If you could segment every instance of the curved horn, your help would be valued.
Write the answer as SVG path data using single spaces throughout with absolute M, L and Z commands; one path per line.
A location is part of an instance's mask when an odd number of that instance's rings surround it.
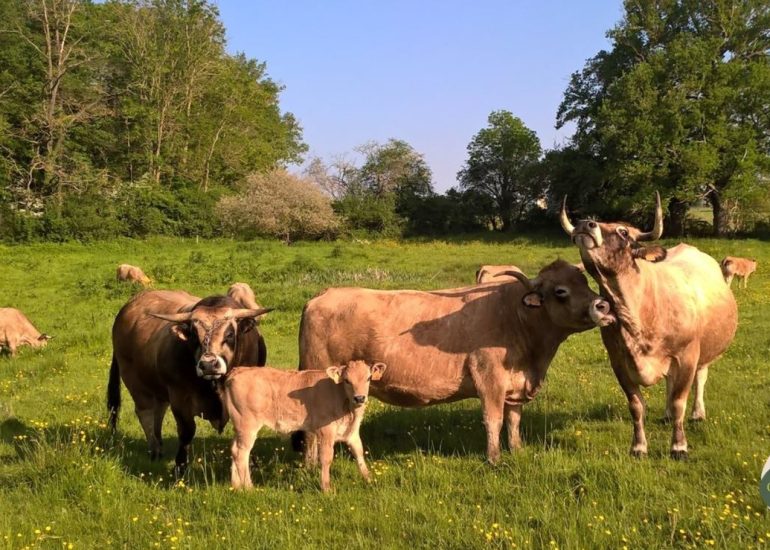
M 495 275 L 495 277 L 506 276 L 512 276 L 516 278 L 520 282 L 529 290 L 531 290 L 533 286 L 531 280 L 525 275 L 519 271 L 507 270 L 508 271 L 501 272 Z
M 653 241 L 658 239 L 662 236 L 663 230 L 663 214 L 659 192 L 656 191 L 656 205 L 654 226 L 652 231 L 640 233 L 637 237 L 636 241 Z
M 164 314 L 148 312 L 147 311 L 146 315 L 159 319 L 167 321 L 174 323 L 180 323 L 185 322 L 191 320 L 192 316 L 192 312 L 188 312 L 172 314 Z
M 256 318 L 268 313 L 269 312 L 274 310 L 274 308 L 261 308 L 259 309 L 235 309 L 230 311 L 226 317 L 234 319 L 252 318 Z
M 560 219 L 561 225 L 567 234 L 571 236 L 575 228 L 571 223 L 567 214 L 566 209 L 567 195 L 564 195 L 563 202 L 560 215 Z

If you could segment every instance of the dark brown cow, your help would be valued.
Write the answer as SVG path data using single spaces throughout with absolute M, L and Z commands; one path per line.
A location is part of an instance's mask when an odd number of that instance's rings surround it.
M 654 228 L 646 233 L 625 223 L 602 223 L 585 219 L 573 226 L 566 215 L 566 197 L 561 214 L 561 225 L 579 248 L 586 269 L 599 283 L 602 295 L 609 300 L 618 319 L 617 324 L 603 328 L 601 332 L 615 374 L 627 398 L 634 425 L 631 455 L 640 456 L 647 454 L 647 442 L 644 427 L 645 404 L 639 387 L 653 385 L 665 376 L 667 385 L 667 415 L 674 422 L 670 452 L 673 458 L 686 458 L 688 450 L 684 429 L 686 401 L 695 381 L 695 400 L 692 419 L 705 419 L 704 391 L 709 365 L 723 353 L 734 338 L 737 325 L 737 308 L 733 295 L 723 280 L 719 264 L 710 256 L 689 245 L 681 244 L 669 249 L 658 246 L 642 246 L 639 242 L 659 239 L 663 230 L 663 214 L 658 194 Z
M 19 346 L 28 345 L 35 348 L 44 347 L 51 336 L 39 332 L 24 314 L 16 308 L 0 308 L 0 348 L 7 348 L 12 356 L 15 356 Z
M 476 397 L 481 399 L 487 435 L 487 457 L 492 464 L 500 458 L 499 438 L 504 416 L 507 422 L 509 447 L 513 449 L 520 447 L 519 424 L 522 405 L 533 399 L 539 390 L 558 347 L 569 335 L 612 321 L 608 303 L 591 291 L 584 275 L 574 266 L 559 260 L 542 269 L 537 278 L 531 280 L 521 273 L 509 271 L 517 280 L 503 283 L 427 292 L 407 290 L 385 291 L 354 288 L 331 288 L 308 302 L 303 313 L 300 330 L 300 370 L 319 365 L 344 364 L 351 360 L 382 361 L 389 365 L 381 380 L 371 386 L 370 393 L 383 401 L 400 406 L 419 407 Z
M 176 457 L 177 468 L 181 471 L 187 463 L 188 449 L 195 433 L 195 415 L 209 420 L 214 428 L 221 431 L 227 421 L 218 392 L 218 382 L 233 366 L 254 365 L 253 358 L 259 356 L 264 344 L 254 321 L 269 309 L 245 309 L 229 296 L 214 296 L 202 299 L 181 291 L 141 291 L 120 310 L 113 325 L 113 356 L 108 387 L 108 405 L 111 427 L 115 428 L 120 405 L 120 380 L 125 384 L 135 403 L 135 410 L 147 438 L 151 459 L 161 456 L 161 431 L 163 419 L 169 405 L 176 420 L 180 446 Z

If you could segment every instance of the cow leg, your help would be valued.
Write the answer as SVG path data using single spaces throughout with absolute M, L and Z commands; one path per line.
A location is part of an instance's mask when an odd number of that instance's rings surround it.
M 522 404 L 517 405 L 505 404 L 505 416 L 509 450 L 514 451 L 520 449 L 522 445 L 519 428 L 522 410 Z
M 314 468 L 318 466 L 319 459 L 318 444 L 318 438 L 314 432 L 307 431 L 305 434 L 305 441 L 304 443 L 305 447 L 304 454 L 306 468 Z
M 624 393 L 627 397 L 629 410 L 632 418 L 634 430 L 630 454 L 635 457 L 640 458 L 647 455 L 648 448 L 644 426 L 644 419 L 646 406 L 638 384 L 634 383 L 628 375 L 623 364 L 617 362 L 611 361 L 611 365 Z
M 665 421 L 671 421 L 673 417 L 671 405 L 672 399 L 673 384 L 672 382 L 673 378 L 670 374 L 665 377 L 666 389 L 666 396 Z
M 249 460 L 251 451 L 261 426 L 249 426 L 248 424 L 237 430 L 231 446 L 232 463 L 231 470 L 231 484 L 234 489 L 247 489 L 253 486 L 250 474 Z
M 154 439 L 157 443 L 157 458 L 162 458 L 162 448 L 163 444 L 162 437 L 162 427 L 165 415 L 169 405 L 167 402 L 156 402 L 154 409 L 153 432 Z
M 688 452 L 687 442 L 684 431 L 684 421 L 687 399 L 695 377 L 696 367 L 692 362 L 684 360 L 680 360 L 679 364 L 669 375 L 674 377 L 671 400 L 671 407 L 673 426 L 671 445 L 671 457 L 678 460 L 687 458 Z
M 176 465 L 175 470 L 177 476 L 181 476 L 187 468 L 189 450 L 196 431 L 196 426 L 194 416 L 187 411 L 181 410 L 175 407 L 172 402 L 172 412 L 176 421 L 179 441 L 179 446 L 175 460 Z
M 500 457 L 500 435 L 503 423 L 504 401 L 504 394 L 500 394 L 499 399 L 492 399 L 490 396 L 482 397 L 483 418 L 487 434 L 487 461 L 493 465 L 499 461 Z
M 732 281 L 734 277 L 734 275 L 730 274 L 732 275 L 728 275 L 727 281 L 728 287 L 731 287 Z
M 321 467 L 321 488 L 323 492 L 327 492 L 331 489 L 330 476 L 330 469 L 334 454 L 334 438 L 332 433 L 326 433 L 320 432 L 317 438 Z
M 347 444 L 356 461 L 359 471 L 364 479 L 368 482 L 371 482 L 370 474 L 365 461 L 362 442 L 359 433 L 354 433 L 347 442 Z
M 691 417 L 692 420 L 705 420 L 706 416 L 705 404 L 704 399 L 705 385 L 707 381 L 709 368 L 709 364 L 705 364 L 700 367 L 695 374 L 694 393 L 694 400 L 693 409 Z
M 148 446 L 148 452 L 151 460 L 157 460 L 160 456 L 160 442 L 156 439 L 154 431 L 154 420 L 155 416 L 154 412 L 154 408 L 144 408 L 137 405 L 135 411 L 145 435 Z
M 747 288 L 747 283 L 749 276 L 747 275 L 743 277 L 743 287 L 744 289 Z

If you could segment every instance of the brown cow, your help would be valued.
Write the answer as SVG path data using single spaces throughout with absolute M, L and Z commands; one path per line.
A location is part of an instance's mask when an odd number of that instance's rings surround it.
M 141 268 L 127 264 L 120 264 L 117 269 L 116 277 L 118 281 L 125 282 L 139 283 L 145 287 L 151 284 L 151 279 L 145 275 Z
M 169 405 L 176 420 L 180 445 L 176 457 L 177 471 L 183 470 L 187 462 L 188 449 L 195 433 L 195 415 L 209 420 L 214 428 L 221 431 L 226 423 L 216 382 L 232 367 L 253 364 L 253 358 L 260 355 L 259 349 L 264 343 L 256 327 L 255 319 L 270 310 L 262 309 L 245 309 L 237 302 L 228 296 L 214 296 L 202 299 L 182 291 L 159 290 L 138 292 L 118 313 L 112 329 L 113 355 L 108 387 L 108 406 L 111 427 L 115 430 L 120 404 L 120 380 L 125 384 L 135 403 L 135 410 L 146 436 L 151 458 L 161 457 L 161 431 L 163 419 Z
M 324 492 L 330 490 L 330 468 L 334 452 L 334 444 L 339 441 L 345 442 L 356 460 L 360 472 L 366 481 L 370 480 L 359 432 L 364 413 L 371 380 L 379 380 L 386 367 L 381 362 L 370 366 L 362 361 L 351 361 L 347 365 L 330 367 L 325 370 L 286 371 L 269 368 L 235 368 L 225 380 L 223 400 L 227 412 L 232 421 L 235 433 L 231 449 L 232 455 L 231 481 L 234 488 L 250 488 L 252 484 L 249 468 L 249 455 L 259 431 L 265 427 L 281 433 L 288 433 L 295 430 L 306 430 L 318 443 L 308 447 L 320 452 L 321 474 L 321 487 Z M 310 466 L 317 462 L 316 452 L 307 452 L 306 459 Z
M 44 333 L 40 333 L 22 312 L 14 308 L 0 308 L 0 348 L 7 348 L 12 356 L 16 355 L 17 347 L 27 345 L 37 348 L 45 346 L 52 337 Z
M 755 272 L 757 268 L 757 264 L 756 260 L 737 257 L 726 256 L 720 263 L 723 276 L 728 285 L 731 286 L 732 280 L 736 275 L 742 278 L 743 288 L 747 288 L 747 282 L 750 275 Z
M 326 364 L 343 364 L 351 360 L 384 361 L 388 368 L 381 381 L 371 386 L 371 394 L 383 401 L 400 406 L 419 407 L 477 397 L 481 399 L 487 435 L 487 457 L 492 464 L 500 458 L 499 436 L 505 414 L 510 449 L 520 448 L 519 423 L 522 405 L 530 401 L 540 389 L 548 367 L 560 344 L 571 334 L 613 321 L 607 302 L 591 291 L 584 275 L 574 266 L 559 260 L 542 269 L 537 278 L 531 280 L 521 273 L 510 272 L 518 281 L 499 285 L 486 285 L 426 292 L 409 290 L 385 291 L 354 288 L 331 288 L 306 303 L 300 326 L 300 369 Z
M 491 282 L 500 282 L 517 280 L 514 276 L 509 273 L 512 271 L 523 273 L 517 266 L 511 265 L 482 265 L 476 272 L 476 283 L 481 284 Z
M 241 303 L 244 308 L 260 309 L 261 307 L 256 301 L 254 292 L 247 283 L 237 282 L 231 285 L 228 290 L 227 295 Z
M 566 197 L 561 212 L 561 224 L 578 247 L 587 270 L 596 280 L 618 319 L 617 324 L 603 328 L 601 332 L 615 374 L 627 398 L 634 425 L 634 434 L 631 452 L 636 457 L 648 453 L 644 426 L 645 404 L 639 387 L 653 385 L 665 376 L 667 385 L 667 415 L 673 422 L 671 453 L 672 458 L 686 458 L 688 449 L 683 427 L 688 394 L 695 380 L 695 401 L 692 419 L 705 419 L 704 390 L 709 366 L 724 352 L 733 339 L 737 325 L 737 308 L 733 295 L 723 281 L 719 265 L 712 257 L 689 245 L 681 244 L 669 249 L 658 246 L 643 247 L 639 242 L 659 239 L 663 229 L 663 214 L 658 194 L 654 228 L 646 233 L 625 223 L 600 223 L 593 220 L 582 220 L 573 227 L 566 214 Z

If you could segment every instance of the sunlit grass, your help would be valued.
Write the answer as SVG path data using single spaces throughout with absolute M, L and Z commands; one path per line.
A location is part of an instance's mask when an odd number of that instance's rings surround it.
M 257 489 L 247 494 L 229 490 L 229 427 L 221 437 L 200 420 L 189 473 L 182 481 L 171 476 L 175 433 L 170 414 L 164 429 L 166 461 L 151 463 L 126 390 L 117 437 L 107 431 L 104 397 L 111 350 L 109 334 L 114 315 L 135 289 L 114 282 L 115 265 L 125 262 L 142 266 L 160 288 L 182 288 L 199 295 L 224 292 L 233 280 L 251 283 L 261 304 L 277 308 L 262 325 L 271 364 L 291 368 L 297 363 L 297 331 L 302 305 L 323 287 L 338 285 L 431 289 L 469 284 L 480 263 L 515 263 L 530 275 L 557 257 L 577 262 L 577 251 L 564 239 L 518 238 L 493 242 L 467 241 L 299 243 L 290 247 L 272 242 L 154 240 L 62 245 L 0 246 L 0 306 L 20 307 L 41 330 L 56 336 L 43 351 L 24 349 L 16 360 L 0 356 L 0 547 L 95 548 L 109 547 L 149 548 L 432 547 L 568 548 L 757 547 L 770 541 L 770 519 L 757 491 L 761 468 L 770 451 L 770 371 L 766 360 L 770 351 L 770 245 L 760 241 L 703 240 L 695 243 L 718 259 L 727 254 L 759 258 L 760 268 L 747 290 L 735 289 L 742 319 L 734 345 L 712 369 L 706 393 L 708 420 L 686 426 L 692 458 L 683 464 L 668 459 L 670 426 L 663 423 L 664 387 L 647 389 L 650 458 L 634 461 L 627 455 L 632 431 L 626 406 L 596 331 L 571 337 L 557 354 L 543 391 L 525 409 L 522 425 L 525 448 L 493 468 L 484 464 L 485 438 L 477 400 L 415 411 L 371 403 L 362 432 L 374 481 L 367 487 L 342 448 L 332 470 L 333 494 L 321 495 L 317 472 L 307 472 L 284 438 L 260 437 L 253 453 L 252 475 Z

